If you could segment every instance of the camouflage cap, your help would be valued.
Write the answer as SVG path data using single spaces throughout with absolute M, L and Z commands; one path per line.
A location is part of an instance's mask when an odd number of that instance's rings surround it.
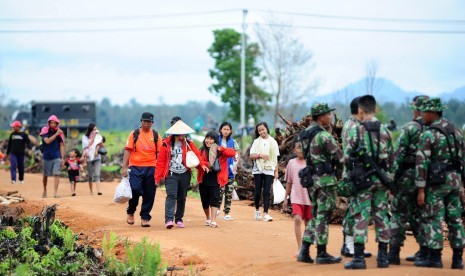
M 447 105 L 443 105 L 441 102 L 440 98 L 429 98 L 431 99 L 424 100 L 422 106 L 420 107 L 420 111 L 424 112 L 428 111 L 439 112 L 444 110 L 448 108 Z
M 429 99 L 429 97 L 427 96 L 418 96 L 417 99 L 413 103 L 409 105 L 410 109 L 415 110 L 421 110 L 421 108 L 425 100 Z
M 330 109 L 327 103 L 321 102 L 323 103 L 317 103 L 313 104 L 311 108 L 311 112 L 310 115 L 315 116 L 321 115 L 336 110 L 334 109 Z

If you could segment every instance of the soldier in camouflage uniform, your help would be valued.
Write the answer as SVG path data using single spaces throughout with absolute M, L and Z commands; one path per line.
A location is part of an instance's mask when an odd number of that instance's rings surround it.
M 442 105 L 439 98 L 432 98 L 425 101 L 422 107 L 422 115 L 424 124 L 428 127 L 420 137 L 416 158 L 416 175 L 415 184 L 418 188 L 417 204 L 422 208 L 422 221 L 428 244 L 428 251 L 421 251 L 415 262 L 415 266 L 442 268 L 443 231 L 441 222 L 443 218 L 449 228 L 449 237 L 450 245 L 453 251 L 452 269 L 463 269 L 462 253 L 465 242 L 465 235 L 461 217 L 461 203 L 460 198 L 463 192 L 462 188 L 463 174 L 464 146 L 462 133 L 451 123 L 442 117 L 442 112 L 446 107 Z
M 344 240 L 343 238 L 343 245 L 341 249 L 341 255 L 348 257 L 353 257 L 354 251 L 354 234 L 353 232 L 355 223 L 354 214 L 354 208 L 352 192 L 352 185 L 348 177 L 347 167 L 344 165 L 343 177 L 343 181 L 340 181 L 338 185 L 338 195 L 343 196 L 348 198 L 348 207 L 345 214 L 342 223 Z M 350 105 L 351 113 L 351 117 L 344 123 L 341 135 L 342 141 L 342 147 L 344 151 L 348 142 L 348 134 L 350 129 L 360 125 L 361 119 L 358 113 L 358 102 L 360 97 L 356 97 L 351 101 Z M 369 252 L 365 252 L 365 257 L 370 257 L 373 255 Z
M 348 142 L 344 152 L 346 159 L 346 164 L 351 172 L 350 177 L 353 184 L 355 194 L 354 198 L 355 214 L 355 226 L 354 230 L 355 242 L 354 258 L 350 262 L 346 262 L 344 266 L 347 269 L 366 269 L 364 253 L 365 242 L 368 232 L 368 225 L 373 210 L 374 221 L 378 246 L 377 266 L 384 269 L 390 265 L 387 259 L 387 247 L 390 240 L 388 210 L 388 190 L 382 183 L 377 173 L 373 171 L 373 167 L 368 164 L 362 159 L 362 155 L 374 161 L 382 174 L 386 177 L 388 169 L 388 159 L 393 152 L 393 147 L 391 137 L 389 130 L 378 121 L 375 116 L 376 110 L 376 101 L 374 97 L 370 95 L 366 95 L 359 98 L 359 109 L 363 122 L 360 126 L 349 129 Z
M 305 262 L 311 262 L 309 255 L 309 248 L 311 243 L 316 243 L 317 249 L 316 264 L 329 264 L 341 262 L 341 257 L 335 257 L 328 254 L 326 250 L 328 239 L 329 221 L 336 206 L 337 182 L 335 174 L 335 163 L 342 164 L 343 160 L 343 153 L 333 136 L 328 132 L 323 129 L 331 124 L 331 112 L 335 109 L 330 109 L 326 103 L 317 103 L 312 106 L 311 113 L 314 123 L 308 127 L 305 131 L 311 131 L 316 128 L 320 128 L 320 132 L 317 133 L 311 141 L 309 149 L 306 158 L 310 160 L 313 172 L 312 176 L 314 184 L 308 189 L 312 205 L 313 218 L 309 223 L 304 233 L 301 249 L 298 257 L 298 261 Z M 301 149 L 307 149 L 308 141 L 302 140 Z
M 413 111 L 413 120 L 404 125 L 400 131 L 397 150 L 394 154 L 394 163 L 392 171 L 395 176 L 394 178 L 397 183 L 398 191 L 391 203 L 391 212 L 390 229 L 391 239 L 388 257 L 390 264 L 400 265 L 400 247 L 404 245 L 406 228 L 407 221 L 409 223 L 416 241 L 420 246 L 427 247 L 426 239 L 419 233 L 419 211 L 416 206 L 417 190 L 415 183 L 415 167 L 416 153 L 420 135 L 423 131 L 423 125 L 420 108 L 424 100 L 428 99 L 428 96 L 416 96 L 410 106 Z M 415 257 L 407 257 L 407 260 L 414 261 Z

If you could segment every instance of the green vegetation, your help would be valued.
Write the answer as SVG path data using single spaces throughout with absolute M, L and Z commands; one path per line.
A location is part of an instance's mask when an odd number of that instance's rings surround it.
M 104 275 L 162 275 L 166 267 L 162 263 L 161 252 L 158 244 L 149 243 L 145 237 L 139 243 L 132 243 L 126 242 L 126 251 L 127 257 L 123 260 L 118 260 L 114 249 L 118 244 L 117 235 L 113 231 L 107 239 L 105 235 L 103 242 L 103 265 L 99 259 L 98 254 L 93 253 L 100 250 L 82 246 L 76 242 L 77 237 L 71 230 L 58 220 L 54 220 L 50 225 L 48 233 L 49 237 L 49 244 L 43 244 L 43 240 L 39 239 L 35 227 L 37 219 L 28 217 L 18 222 L 16 226 L 1 226 L 0 237 L 0 275 Z
M 142 238 L 141 242 L 132 244 L 126 241 L 126 252 L 127 256 L 125 260 L 122 261 L 118 260 L 114 252 L 114 249 L 118 243 L 116 234 L 112 231 L 109 236 L 104 235 L 103 246 L 105 262 L 105 266 L 109 271 L 110 275 L 162 275 L 166 267 L 162 263 L 161 252 L 158 244 L 152 244 L 148 242 L 146 237 Z

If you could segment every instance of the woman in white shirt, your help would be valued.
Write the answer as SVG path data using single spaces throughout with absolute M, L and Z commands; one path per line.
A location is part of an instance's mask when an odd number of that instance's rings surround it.
M 253 172 L 255 187 L 255 193 L 254 197 L 255 207 L 255 220 L 261 220 L 262 218 L 259 208 L 260 199 L 263 191 L 263 202 L 264 212 L 263 221 L 272 221 L 273 219 L 268 213 L 271 187 L 274 179 L 278 179 L 278 164 L 279 148 L 275 139 L 269 135 L 269 128 L 266 122 L 261 122 L 256 125 L 255 130 L 256 139 L 254 141 L 250 150 L 250 159 L 254 161 Z
M 97 132 L 99 132 L 95 123 L 90 123 L 87 128 L 86 132 L 82 137 L 82 141 L 83 157 L 86 161 L 88 177 L 89 184 L 90 194 L 93 195 L 93 182 L 96 182 L 97 190 L 97 195 L 102 195 L 101 190 L 100 183 L 101 157 L 98 153 L 98 148 L 102 141 L 102 136 Z

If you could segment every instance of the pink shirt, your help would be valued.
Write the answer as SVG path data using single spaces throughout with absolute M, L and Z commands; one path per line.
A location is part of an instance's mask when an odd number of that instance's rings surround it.
M 291 193 L 290 194 L 291 202 L 294 204 L 311 205 L 310 198 L 309 200 L 308 190 L 301 185 L 299 175 L 298 177 L 298 172 L 302 169 L 306 167 L 306 163 L 305 160 L 299 160 L 296 158 L 289 160 L 286 170 L 285 178 L 287 183 L 292 183 Z

